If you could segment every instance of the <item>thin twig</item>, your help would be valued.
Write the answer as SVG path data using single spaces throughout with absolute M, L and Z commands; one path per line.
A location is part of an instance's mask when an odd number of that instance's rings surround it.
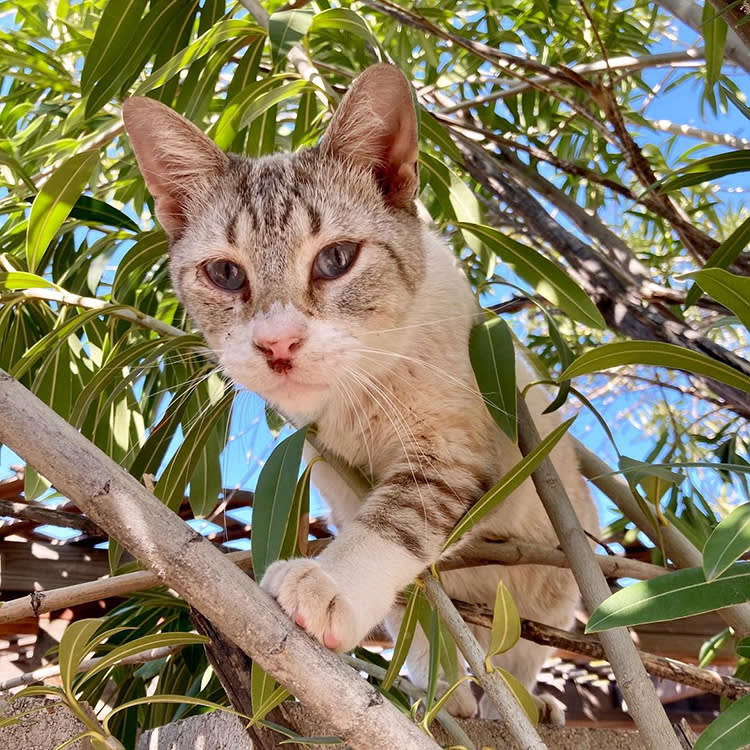
M 60 675 L 61 665 L 49 665 L 11 678 L 0 683 L 0 692 L 44 681 Z M 179 644 L 151 649 L 124 657 L 116 663 L 119 665 L 140 664 L 168 657 L 184 648 L 184 644 Z M 77 673 L 85 672 L 98 664 L 103 659 L 109 657 L 94 657 L 81 661 L 76 669 Z
M 485 654 L 474 635 L 461 617 L 450 599 L 436 579 L 428 573 L 423 577 L 425 596 L 438 610 L 439 615 L 466 660 L 474 676 L 498 710 L 514 740 L 522 750 L 546 750 L 546 746 L 499 672 L 487 672 L 484 664 Z
M 711 694 L 735 700 L 750 694 L 750 683 L 730 676 L 724 675 L 670 658 L 638 650 L 637 653 L 647 672 L 653 676 L 697 688 Z M 597 660 L 607 660 L 606 654 L 597 636 L 575 634 L 530 620 L 521 619 L 521 637 L 532 642 L 576 653 Z M 456 608 L 466 622 L 488 628 L 492 627 L 493 611 L 480 605 L 454 601 Z

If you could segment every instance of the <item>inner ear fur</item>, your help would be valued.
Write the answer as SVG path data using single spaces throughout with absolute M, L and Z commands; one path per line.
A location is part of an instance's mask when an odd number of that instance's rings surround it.
M 212 141 L 193 124 L 161 102 L 145 97 L 132 97 L 123 103 L 123 119 L 140 169 L 149 191 L 154 198 L 157 217 L 169 239 L 173 240 L 179 237 L 186 222 L 185 208 L 189 197 L 199 191 L 216 176 L 226 169 L 230 159 Z
M 388 64 L 377 64 L 366 69 L 354 83 L 343 99 L 321 142 L 321 152 L 345 159 L 364 167 L 373 173 L 386 200 L 392 205 L 402 208 L 410 206 L 416 196 L 418 188 L 418 149 L 417 120 L 409 84 L 400 69 Z

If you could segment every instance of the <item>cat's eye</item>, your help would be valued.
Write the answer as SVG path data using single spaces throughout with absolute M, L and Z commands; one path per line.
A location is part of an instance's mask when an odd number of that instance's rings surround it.
M 204 265 L 204 270 L 207 276 L 212 283 L 219 288 L 228 291 L 238 291 L 244 287 L 247 279 L 245 271 L 237 264 L 224 258 L 210 261 Z
M 312 279 L 335 279 L 344 274 L 351 266 L 356 258 L 360 247 L 358 243 L 350 241 L 341 241 L 328 246 L 319 252 L 314 261 L 312 272 Z

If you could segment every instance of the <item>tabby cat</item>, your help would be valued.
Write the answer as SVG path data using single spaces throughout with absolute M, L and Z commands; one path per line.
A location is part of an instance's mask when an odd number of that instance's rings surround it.
M 439 557 L 447 536 L 467 509 L 521 458 L 518 450 L 494 423 L 478 391 L 467 350 L 470 329 L 481 317 L 471 289 L 448 248 L 417 216 L 418 162 L 417 122 L 409 84 L 397 68 L 381 63 L 364 71 L 345 96 L 318 147 L 255 159 L 224 153 L 188 121 L 154 99 L 133 98 L 124 103 L 124 121 L 162 226 L 169 239 L 171 277 L 178 295 L 233 381 L 259 394 L 298 426 L 315 423 L 321 446 L 351 466 L 361 468 L 375 480 L 374 490 L 361 502 L 332 469 L 318 462 L 312 476 L 329 505 L 338 536 L 317 559 L 280 560 L 269 567 L 261 583 L 295 622 L 331 649 L 349 650 L 384 618 L 394 631 L 400 620 L 395 595 Z M 506 582 L 523 616 L 563 628 L 569 625 L 579 595 L 569 571 L 539 566 L 487 566 L 444 573 L 443 583 L 452 597 L 492 606 L 499 577 Z M 529 480 L 465 538 L 524 539 L 555 546 L 558 542 Z M 598 523 L 570 443 L 562 441 L 552 455 L 585 528 L 594 533 Z M 548 650 L 522 640 L 511 651 L 494 659 L 531 688 Z M 406 662 L 414 682 L 426 686 L 428 643 L 420 633 Z M 451 712 L 471 716 L 478 706 L 467 684 L 450 699 Z M 544 395 L 532 388 L 528 404 L 536 415 L 544 409 Z M 538 419 L 544 433 L 556 424 L 554 416 Z M 488 631 L 476 629 L 480 642 L 488 644 Z M 530 378 L 521 370 L 521 385 Z

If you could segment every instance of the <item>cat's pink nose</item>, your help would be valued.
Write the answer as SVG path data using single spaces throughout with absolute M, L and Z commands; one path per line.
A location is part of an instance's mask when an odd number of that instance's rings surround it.
M 303 341 L 302 337 L 294 335 L 289 335 L 272 338 L 261 337 L 254 339 L 253 344 L 256 349 L 266 357 L 269 362 L 280 360 L 289 360 L 294 352 L 299 349 Z

